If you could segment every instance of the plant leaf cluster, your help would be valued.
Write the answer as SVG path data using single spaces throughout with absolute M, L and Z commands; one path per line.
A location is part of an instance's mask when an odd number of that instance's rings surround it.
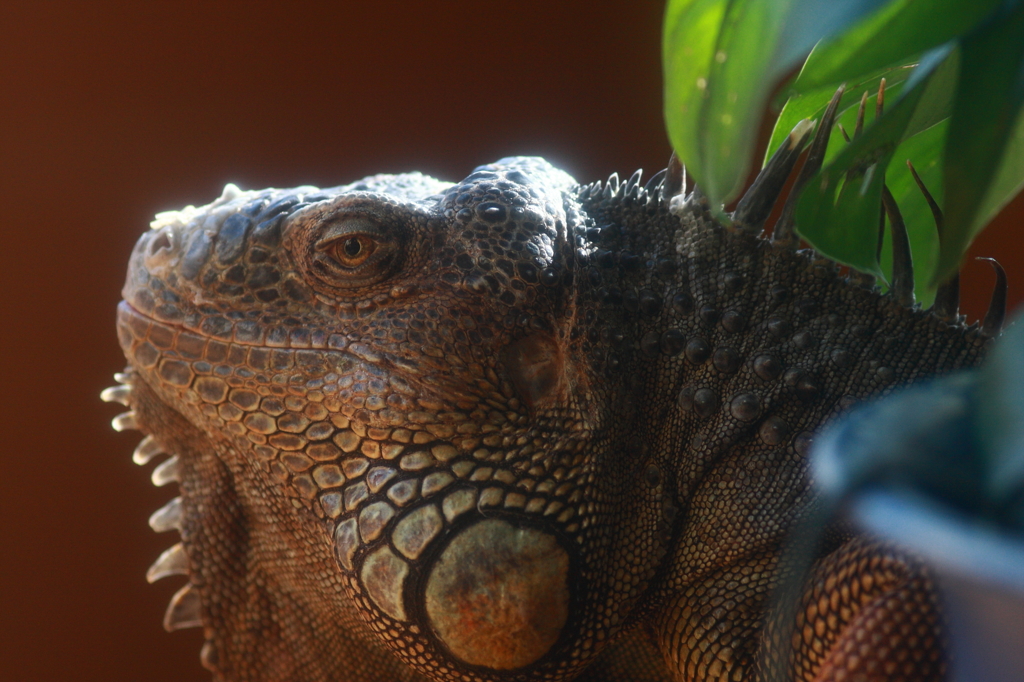
M 816 45 L 794 80 L 780 90 L 786 99 L 769 145 L 769 156 L 800 119 L 818 120 L 837 87 L 846 84 L 837 121 L 852 134 L 863 93 L 868 93 L 864 130 L 847 146 L 836 125 L 823 168 L 804 187 L 795 215 L 797 233 L 823 254 L 861 270 L 886 277 L 888 247 L 878 245 L 881 196 L 885 184 L 900 207 L 910 235 L 919 301 L 930 304 L 936 285 L 954 273 L 972 239 L 1024 185 L 1024 1 L 1013 0 L 669 0 L 666 12 L 663 46 L 666 120 L 672 144 L 714 207 L 733 199 L 742 187 L 756 143 L 756 127 L 772 92 L 812 45 Z M 909 159 L 945 214 L 941 236 L 905 161 Z M 884 113 L 875 120 L 877 92 L 884 77 Z

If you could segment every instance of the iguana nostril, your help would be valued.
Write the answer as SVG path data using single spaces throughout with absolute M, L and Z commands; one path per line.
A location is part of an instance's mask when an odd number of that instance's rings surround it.
M 150 243 L 149 248 L 149 255 L 156 255 L 162 249 L 170 250 L 172 248 L 170 239 L 165 231 L 160 231 Z

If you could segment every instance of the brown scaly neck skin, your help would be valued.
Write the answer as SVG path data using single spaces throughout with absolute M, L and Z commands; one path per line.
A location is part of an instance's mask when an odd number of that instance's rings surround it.
M 171 605 L 168 626 L 201 624 L 206 631 L 205 664 L 225 680 L 570 679 L 626 628 L 660 619 L 668 599 L 722 569 L 754 562 L 769 589 L 779 544 L 808 501 L 805 460 L 813 429 L 860 397 L 980 360 L 984 339 L 839 279 L 831 266 L 719 227 L 695 203 L 672 210 L 660 191 L 614 181 L 582 187 L 540 159 L 515 158 L 482 167 L 456 186 L 417 175 L 377 176 L 334 190 L 230 191 L 208 207 L 160 217 L 135 248 L 118 317 L 119 336 L 132 369 L 131 403 L 138 425 L 178 459 L 161 474 L 182 484 L 180 510 L 165 513 L 182 532 L 183 546 L 162 572 L 188 572 L 189 584 Z M 753 670 L 756 635 L 736 659 Z

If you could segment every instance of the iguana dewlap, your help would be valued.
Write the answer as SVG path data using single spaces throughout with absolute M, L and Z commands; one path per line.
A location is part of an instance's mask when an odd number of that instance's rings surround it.
M 634 178 L 582 185 L 538 158 L 510 158 L 479 168 L 457 185 L 415 174 L 375 176 L 338 188 L 242 191 L 230 185 L 213 204 L 160 215 L 134 249 L 116 321 L 129 366 L 123 387 L 106 394 L 132 407 L 115 425 L 145 431 L 136 460 L 172 453 L 153 473 L 156 484 L 178 481 L 182 493 L 150 519 L 156 530 L 178 529 L 183 537 L 150 570 L 150 578 L 187 575 L 165 618 L 168 629 L 201 625 L 207 638 L 202 660 L 218 680 L 756 680 L 779 668 L 800 680 L 938 680 L 944 668 L 937 600 L 925 571 L 895 548 L 838 529 L 830 535 L 805 583 L 792 630 L 771 597 L 787 575 L 779 556 L 788 531 L 812 502 L 805 462 L 815 429 L 859 399 L 981 360 L 985 337 L 847 280 L 831 263 L 715 222 L 694 195 L 688 203 L 660 174 L 645 188 Z

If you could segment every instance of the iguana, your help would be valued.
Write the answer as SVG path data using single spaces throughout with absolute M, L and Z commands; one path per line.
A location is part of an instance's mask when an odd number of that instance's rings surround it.
M 452 184 L 416 173 L 374 176 L 338 188 L 243 191 L 231 185 L 210 205 L 159 215 L 134 248 L 116 324 L 129 367 L 103 396 L 131 406 L 114 424 L 148 433 L 133 455 L 140 464 L 170 454 L 152 473 L 155 485 L 177 481 L 182 492 L 149 520 L 155 531 L 179 530 L 182 538 L 151 567 L 147 577 L 188 576 L 164 617 L 167 630 L 201 626 L 207 639 L 200 658 L 217 680 L 360 681 L 405 680 L 765 680 L 779 670 L 798 680 L 938 680 L 946 668 L 939 606 L 926 568 L 903 551 L 838 524 L 829 530 L 797 600 L 784 609 L 772 596 L 787 580 L 786 533 L 814 502 L 805 462 L 816 429 L 855 402 L 924 377 L 978 363 L 1000 320 L 997 310 L 980 330 L 952 312 L 914 309 L 796 244 L 781 228 L 765 239 L 760 228 L 805 139 L 807 125 L 793 134 L 726 226 L 716 221 L 697 189 L 687 193 L 677 161 L 642 186 L 639 175 L 582 185 L 540 158 L 503 158 Z

